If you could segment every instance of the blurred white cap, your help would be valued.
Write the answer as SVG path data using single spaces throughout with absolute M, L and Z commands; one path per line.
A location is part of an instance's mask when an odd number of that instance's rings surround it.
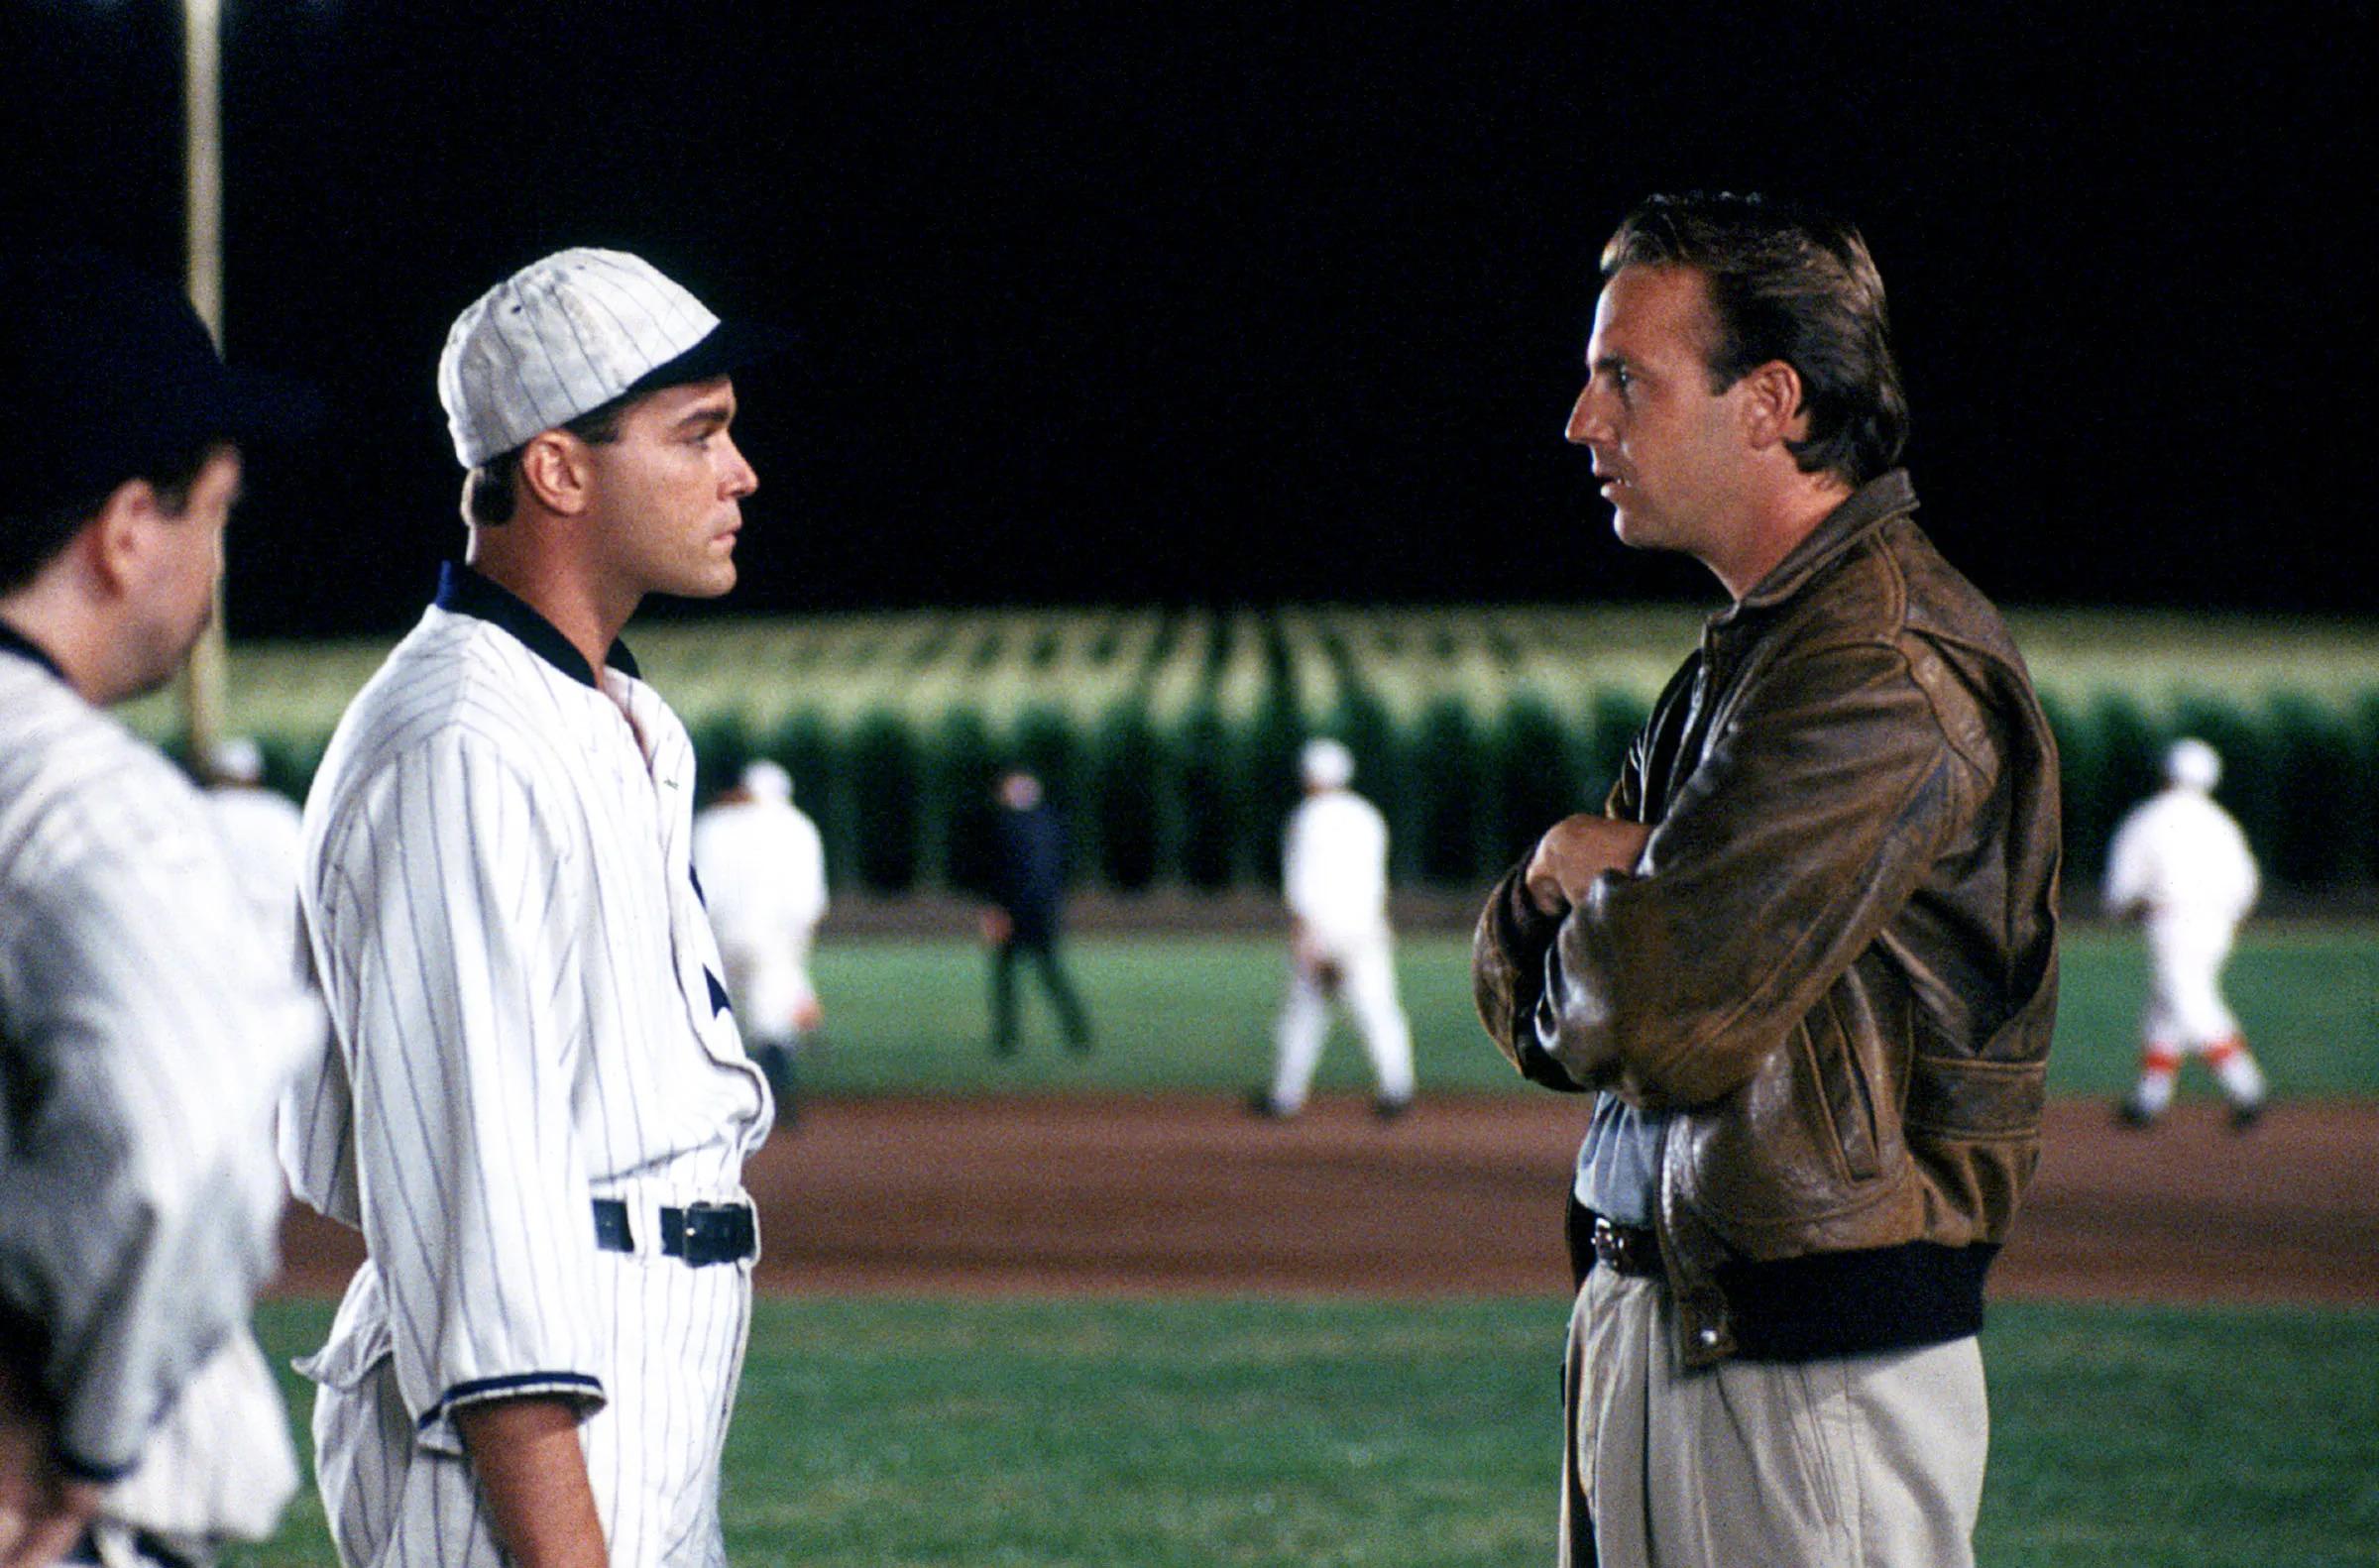
M 2221 763 L 2218 753 L 2201 738 L 2189 737 L 2177 741 L 2167 753 L 2164 766 L 2167 779 L 2175 785 L 2209 793 L 2221 776 Z
M 748 763 L 740 776 L 741 785 L 757 798 L 783 803 L 791 802 L 792 794 L 792 780 L 786 769 L 772 761 L 761 759 Z
M 1346 746 L 1337 740 L 1324 737 L 1307 741 L 1301 754 L 1301 773 L 1305 786 L 1318 789 L 1334 789 L 1346 786 L 1354 775 L 1354 759 Z
M 245 735 L 234 735 L 221 738 L 211 748 L 206 759 L 209 773 L 216 779 L 250 783 L 260 782 L 263 774 L 263 759 L 261 749 L 255 740 Z

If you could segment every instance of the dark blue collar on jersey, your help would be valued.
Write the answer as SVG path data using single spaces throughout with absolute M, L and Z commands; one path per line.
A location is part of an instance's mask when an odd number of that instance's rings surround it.
M 530 605 L 497 583 L 463 563 L 444 562 L 434 604 L 441 609 L 487 620 L 515 636 L 520 642 L 568 676 L 590 687 L 598 687 L 593 670 L 576 646 Z M 615 639 L 606 657 L 606 664 L 640 680 L 638 664 L 623 643 Z
M 0 650 L 20 655 L 38 664 L 62 682 L 64 678 L 61 670 L 48 652 L 4 621 L 0 621 Z

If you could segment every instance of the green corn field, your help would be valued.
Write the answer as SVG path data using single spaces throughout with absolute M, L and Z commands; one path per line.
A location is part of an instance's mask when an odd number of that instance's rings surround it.
M 884 893 L 971 884 L 983 855 L 990 786 L 1003 766 L 1031 765 L 1073 817 L 1079 880 L 1128 892 L 1156 886 L 1230 887 L 1273 875 L 1280 825 L 1295 798 L 1294 753 L 1308 734 L 1335 733 L 1356 752 L 1359 787 L 1390 815 L 1401 883 L 1462 887 L 1495 874 L 1555 816 L 1598 803 L 1664 679 L 1695 642 L 1705 610 L 1683 607 L 1306 608 L 1262 610 L 948 610 L 768 619 L 700 615 L 640 624 L 629 636 L 647 673 L 688 721 L 711 786 L 762 754 L 784 762 L 825 834 L 839 883 Z M 2277 884 L 2318 891 L 2368 883 L 2379 871 L 2379 622 L 2195 616 L 2173 613 L 2054 612 L 2011 616 L 2063 748 L 2072 863 L 2095 867 L 2119 812 L 2154 786 L 2161 749 L 2179 733 L 2199 733 L 2225 754 L 2224 801 L 2241 820 Z M 390 645 L 366 641 L 234 646 L 230 666 L 229 723 L 264 742 L 274 784 L 300 794 L 340 713 Z M 137 728 L 170 742 L 177 721 L 170 696 L 127 710 Z

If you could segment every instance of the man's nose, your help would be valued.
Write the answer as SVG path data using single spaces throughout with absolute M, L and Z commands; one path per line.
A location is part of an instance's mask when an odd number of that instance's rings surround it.
M 738 500 L 753 493 L 757 486 L 757 474 L 731 438 L 726 438 L 728 463 L 722 474 L 722 496 Z
M 1607 436 L 1608 426 L 1598 410 L 1594 388 L 1590 384 L 1581 390 L 1572 407 L 1565 429 L 1565 439 L 1572 444 L 1585 445 Z

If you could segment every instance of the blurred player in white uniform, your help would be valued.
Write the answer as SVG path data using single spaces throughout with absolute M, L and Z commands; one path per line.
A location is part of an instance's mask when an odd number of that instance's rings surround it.
M 729 433 L 737 406 L 730 375 L 769 347 L 631 255 L 573 249 L 524 268 L 465 310 L 449 334 L 438 382 L 464 480 L 467 559 L 343 717 L 308 795 L 302 916 L 338 1038 L 283 1112 L 283 1156 L 301 1198 L 362 1232 L 368 1249 L 323 1349 L 311 1359 L 318 1479 L 333 1540 L 349 1568 L 535 1562 L 581 1568 L 719 1568 L 719 1462 L 747 1333 L 756 1227 L 740 1172 L 769 1129 L 768 1088 L 740 1046 L 690 864 L 694 753 L 684 728 L 617 638 L 646 593 L 715 599 L 734 586 L 741 501 L 758 483 Z
M 302 852 L 302 815 L 296 804 L 264 784 L 262 751 L 251 737 L 235 735 L 220 740 L 206 757 L 207 806 L 228 850 L 241 898 L 276 958 L 288 962 L 302 975 L 307 967 L 298 949 L 297 889 Z
M 227 374 L 190 305 L 172 288 L 90 256 L 0 257 L 0 411 L 12 459 L 0 478 L 0 1564 L 204 1565 L 229 1541 L 265 1539 L 297 1481 L 285 1410 L 247 1321 L 254 1293 L 271 1274 L 283 1188 L 271 1155 L 273 1106 L 321 1021 L 242 917 L 227 858 L 198 793 L 160 753 L 100 710 L 167 682 L 207 623 L 243 461 L 232 440 L 271 428 L 273 402 Z
M 726 983 L 747 1050 L 768 1075 L 776 1098 L 776 1126 L 789 1126 L 795 1114 L 796 1062 L 804 1040 L 820 1028 L 824 1014 L 808 968 L 815 933 L 828 907 L 823 845 L 816 824 L 792 802 L 792 780 L 782 766 L 764 759 L 746 766 L 736 786 L 695 818 L 692 857 L 726 966 Z
M 2160 1118 L 2173 1099 L 2179 1066 L 2185 1055 L 2201 1055 L 2217 1077 L 2237 1128 L 2251 1126 L 2265 1106 L 2266 1081 L 2219 987 L 2219 974 L 2231 950 L 2235 931 L 2260 892 L 2258 867 L 2238 825 L 2209 795 L 2221 774 L 2218 755 L 2203 741 L 2189 737 L 2174 744 L 2166 758 L 2167 788 L 2134 809 L 2118 827 L 2111 845 L 2102 896 L 2109 914 L 2143 921 L 2152 959 L 2151 991 L 2142 1019 L 2142 1064 L 2139 1081 L 2119 1109 L 2126 1124 L 2145 1127 Z
M 1276 1118 L 1294 1117 L 1303 1108 L 1327 1031 L 1331 999 L 1342 999 L 1364 1039 L 1376 1079 L 1375 1111 L 1386 1120 L 1409 1109 L 1415 1089 L 1411 1034 L 1396 988 L 1387 906 L 1388 829 L 1378 808 L 1352 791 L 1353 759 L 1346 747 L 1333 739 L 1309 741 L 1300 759 L 1305 798 L 1290 820 L 1285 839 L 1283 884 L 1292 924 L 1290 989 L 1277 1025 L 1276 1073 L 1271 1087 L 1250 1100 L 1257 1113 Z

